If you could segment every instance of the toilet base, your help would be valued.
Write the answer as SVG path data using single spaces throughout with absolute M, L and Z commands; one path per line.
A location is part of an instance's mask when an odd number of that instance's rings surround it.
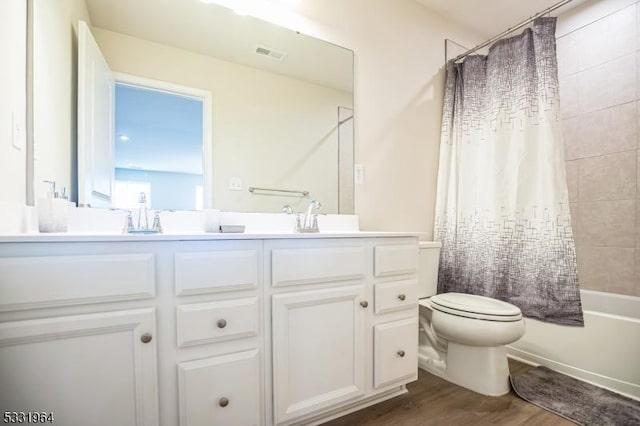
M 448 341 L 446 358 L 444 362 L 431 357 L 429 351 L 422 348 L 419 353 L 419 367 L 435 375 L 453 383 L 478 393 L 489 396 L 500 396 L 506 394 L 510 391 L 509 372 L 505 346 L 491 347 L 477 347 L 463 345 Z

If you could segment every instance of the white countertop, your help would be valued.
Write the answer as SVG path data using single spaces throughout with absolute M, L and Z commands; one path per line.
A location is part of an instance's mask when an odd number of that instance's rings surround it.
M 54 242 L 143 242 L 166 241 L 202 241 L 268 239 L 311 239 L 334 238 L 371 238 L 380 237 L 384 238 L 397 237 L 414 237 L 418 238 L 420 234 L 415 232 L 361 232 L 293 233 L 209 233 L 187 234 L 109 234 L 87 233 L 29 233 L 0 235 L 0 243 L 31 243 Z
M 20 229 L 4 228 L 0 232 L 0 243 L 92 242 L 143 242 L 166 241 L 203 241 L 273 239 L 313 239 L 336 238 L 412 237 L 421 237 L 421 232 L 381 232 L 359 231 L 359 219 L 357 215 L 321 214 L 317 218 L 321 233 L 293 233 L 296 223 L 296 215 L 263 213 L 219 212 L 219 223 L 223 225 L 241 225 L 245 227 L 245 233 L 203 233 L 203 211 L 189 211 L 161 212 L 160 216 L 164 233 L 160 234 L 125 234 L 121 232 L 125 221 L 126 211 L 91 208 L 70 208 L 68 212 L 68 233 L 38 233 L 37 209 L 32 207 L 22 208 L 26 225 Z

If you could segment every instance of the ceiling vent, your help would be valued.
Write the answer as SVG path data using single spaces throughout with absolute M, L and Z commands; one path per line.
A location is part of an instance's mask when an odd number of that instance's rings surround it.
M 280 61 L 284 60 L 287 55 L 285 52 L 279 51 L 262 46 L 257 46 L 255 50 L 256 54 L 263 56 L 268 57 L 272 59 Z

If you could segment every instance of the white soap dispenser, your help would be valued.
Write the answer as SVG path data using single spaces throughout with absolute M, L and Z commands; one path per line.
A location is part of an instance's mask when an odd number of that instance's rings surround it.
M 39 231 L 42 233 L 67 232 L 69 202 L 65 199 L 59 198 L 59 195 L 56 191 L 56 185 L 54 181 L 43 181 L 51 186 L 46 198 L 39 199 L 37 205 Z

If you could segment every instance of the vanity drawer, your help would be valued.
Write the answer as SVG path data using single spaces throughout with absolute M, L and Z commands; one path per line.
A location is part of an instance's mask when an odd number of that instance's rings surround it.
M 180 426 L 219 425 L 236 425 L 249 426 L 261 424 L 259 352 L 255 349 L 247 351 L 181 363 L 178 367 Z
M 66 256 L 21 257 L 0 258 L 0 311 L 5 311 L 119 301 L 155 297 L 154 255 L 150 253 L 132 254 L 71 255 Z
M 387 245 L 375 247 L 374 266 L 374 273 L 376 277 L 404 274 L 412 274 L 417 273 L 418 263 L 419 249 L 417 244 L 405 244 L 401 245 Z
M 254 336 L 258 335 L 258 318 L 259 314 L 258 299 L 254 297 L 195 304 L 185 304 L 177 306 L 177 339 L 178 347 L 183 347 Z
M 417 309 L 418 304 L 417 289 L 417 282 L 415 279 L 380 283 L 375 284 L 374 288 L 375 314 L 381 314 L 406 309 Z
M 330 282 L 348 280 L 363 279 L 365 275 L 365 247 L 327 247 L 322 248 L 274 249 L 272 253 L 272 285 L 276 287 Z
M 374 327 L 374 387 L 377 389 L 400 381 L 409 382 L 417 379 L 418 322 L 416 317 L 378 325 Z
M 177 253 L 174 254 L 175 274 L 175 291 L 176 295 L 202 294 L 236 290 L 255 289 L 258 284 L 258 254 L 256 250 L 219 250 L 221 251 Z

